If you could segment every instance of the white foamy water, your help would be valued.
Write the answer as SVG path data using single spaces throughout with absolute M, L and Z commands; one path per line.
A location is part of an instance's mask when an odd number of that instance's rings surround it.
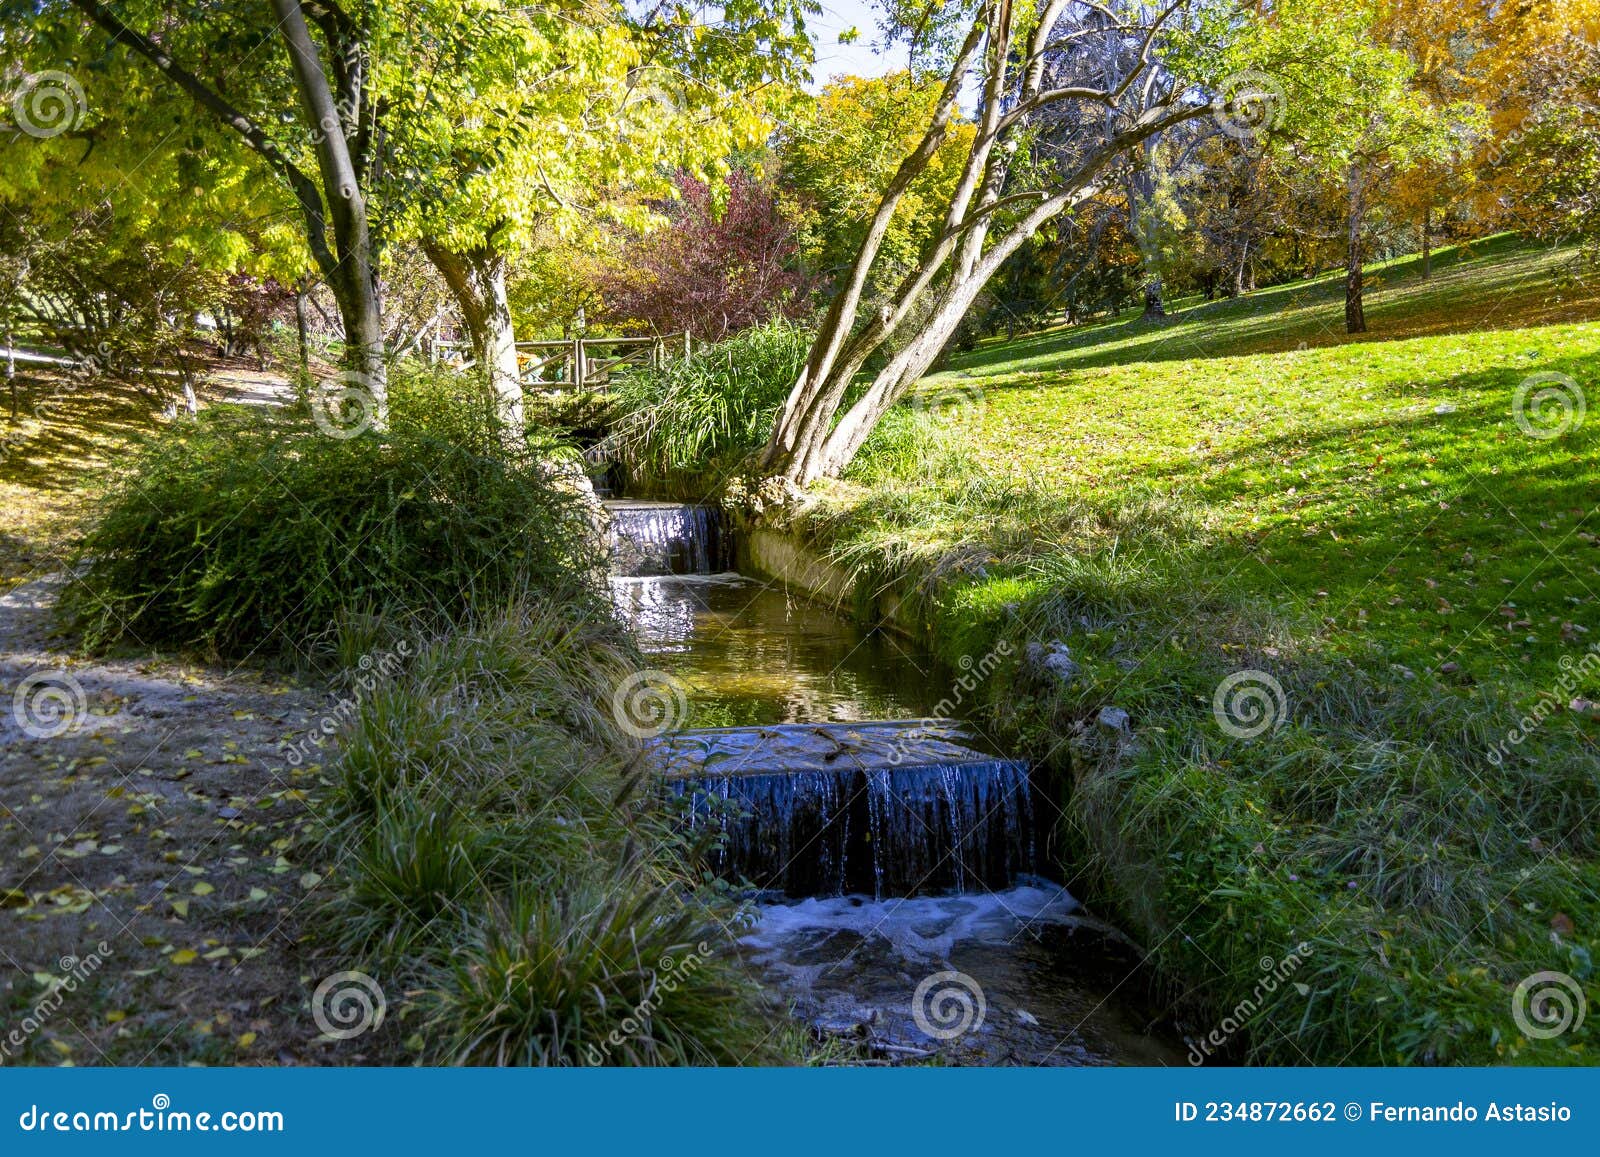
M 935 1055 L 954 1064 L 1081 1065 L 1176 1063 L 1177 1053 L 1132 1019 L 1123 1000 L 1110 999 L 1137 968 L 1137 952 L 1113 929 L 1088 914 L 1065 889 L 1042 881 L 997 892 L 877 900 L 863 896 L 837 896 L 763 905 L 757 923 L 740 942 L 748 960 L 789 1003 L 793 1012 L 823 1034 L 837 1035 L 895 1059 L 911 1060 Z

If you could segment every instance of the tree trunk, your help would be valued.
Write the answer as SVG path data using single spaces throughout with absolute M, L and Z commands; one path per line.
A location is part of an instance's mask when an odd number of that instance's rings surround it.
M 1426 280 L 1431 278 L 1431 261 L 1432 257 L 1431 246 L 1431 206 L 1425 209 L 1424 218 L 1422 226 L 1422 278 Z
M 1154 159 L 1154 148 L 1147 143 L 1137 163 L 1130 168 L 1127 187 L 1129 225 L 1139 252 L 1143 277 L 1141 287 L 1144 303 L 1143 320 L 1156 320 L 1165 318 L 1159 242 L 1152 232 L 1156 228 L 1147 209 L 1154 198 L 1155 180 L 1151 170 Z
M 345 330 L 346 362 L 358 375 L 373 400 L 374 424 L 380 428 L 385 424 L 387 395 L 383 329 L 376 273 L 376 253 L 369 226 L 366 202 L 342 126 L 344 122 L 323 69 L 317 47 L 309 33 L 299 0 L 272 0 L 280 31 L 288 47 L 303 109 L 313 131 L 324 200 L 332 224 L 337 261 L 323 272 L 338 305 Z
M 1361 177 L 1358 165 L 1351 164 L 1348 178 L 1348 216 L 1345 309 L 1347 334 L 1365 333 L 1367 329 L 1364 313 L 1362 255 L 1362 237 L 1365 207 Z
M 514 326 L 506 291 L 506 259 L 488 245 L 457 252 L 433 240 L 424 239 L 424 249 L 449 286 L 480 367 L 489 378 L 500 418 L 508 433 L 520 437 L 525 430 L 521 373 L 515 346 Z
M 1163 303 L 1163 285 L 1161 277 L 1157 275 L 1147 277 L 1143 287 L 1144 305 L 1143 318 L 1147 320 L 1165 319 L 1166 315 Z
M 306 307 L 306 290 L 304 285 L 297 287 L 295 295 L 295 312 L 297 332 L 299 364 L 302 374 L 309 373 L 309 346 L 308 321 Z
M 829 304 L 802 370 L 788 396 L 757 465 L 766 480 L 791 490 L 838 472 L 849 463 L 881 417 L 937 358 L 979 292 L 1025 241 L 1060 214 L 1103 192 L 1108 170 L 1136 148 L 1187 121 L 1208 114 L 1209 106 L 1167 97 L 1129 117 L 1108 119 L 1104 135 L 1082 154 L 1074 171 L 1059 173 L 1046 188 L 1006 194 L 1012 159 L 1033 112 L 1067 99 L 1109 108 L 1135 90 L 1133 80 L 1150 64 L 1149 50 L 1176 4 L 1151 17 L 1142 49 L 1121 76 L 1109 77 L 1103 88 L 1047 84 L 1045 59 L 1068 0 L 1049 0 L 1030 22 L 1027 44 L 1012 45 L 1013 7 L 1009 0 L 980 5 L 967 39 L 948 72 L 939 105 L 920 144 L 903 161 L 881 202 L 848 276 Z M 966 161 L 946 204 L 941 230 L 920 256 L 917 268 L 870 313 L 862 307 L 861 294 L 897 202 L 942 142 L 964 80 L 982 43 L 986 83 Z M 888 343 L 900 347 L 847 413 L 838 416 L 843 400 L 868 357 Z M 990 239 L 1000 206 L 1020 205 L 998 236 Z M 1020 61 L 1016 78 L 1008 74 L 1013 61 Z

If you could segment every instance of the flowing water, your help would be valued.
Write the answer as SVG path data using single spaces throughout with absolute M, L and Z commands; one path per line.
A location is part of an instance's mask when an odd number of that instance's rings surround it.
M 1044 816 L 1023 763 L 1001 757 L 956 723 L 924 718 L 952 692 L 950 678 L 921 650 L 770 585 L 727 572 L 730 537 L 712 511 L 653 503 L 611 502 L 618 572 L 613 593 L 653 666 L 677 680 L 689 704 L 688 731 L 660 737 L 657 754 L 669 792 L 681 796 L 687 824 L 711 827 L 720 840 L 711 865 L 723 877 L 758 888 L 758 919 L 740 944 L 747 958 L 818 1034 L 845 1038 L 886 1060 L 938 1059 L 957 1064 L 1175 1064 L 1183 1054 L 1128 1002 L 1141 991 L 1136 951 L 1119 933 L 1089 916 L 1065 889 L 1039 876 Z

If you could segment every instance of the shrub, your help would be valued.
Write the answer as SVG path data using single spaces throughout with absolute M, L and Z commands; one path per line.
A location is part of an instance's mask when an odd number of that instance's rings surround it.
M 64 610 L 93 648 L 129 638 L 148 644 L 201 647 L 222 655 L 291 653 L 353 610 L 403 610 L 439 619 L 457 618 L 471 605 L 501 603 L 520 592 L 591 587 L 600 564 L 582 500 L 561 485 L 551 443 L 513 451 L 504 446 L 481 388 L 467 379 L 401 374 L 392 383 L 389 429 L 336 438 L 323 430 L 308 400 L 270 411 L 219 406 L 155 436 L 103 496 L 98 520 L 81 547 L 87 566 L 63 599 Z
M 346 737 L 324 808 L 323 847 L 331 896 L 324 901 L 319 925 L 342 959 L 356 958 L 382 977 L 387 991 L 405 991 L 424 1020 L 424 1059 L 444 1063 L 491 1064 L 699 1063 L 733 1061 L 755 1054 L 769 1027 L 753 984 L 731 955 L 728 932 L 738 913 L 728 902 L 694 889 L 675 840 L 645 793 L 634 794 L 638 748 L 618 729 L 610 708 L 612 689 L 636 661 L 617 622 L 582 603 L 545 603 L 477 619 L 421 647 L 405 670 L 362 700 Z
M 776 321 L 747 330 L 654 372 L 634 375 L 612 390 L 619 408 L 618 426 L 605 445 L 631 475 L 678 487 L 708 486 L 732 476 L 767 440 L 777 413 L 805 363 L 811 340 L 811 332 L 788 321 Z

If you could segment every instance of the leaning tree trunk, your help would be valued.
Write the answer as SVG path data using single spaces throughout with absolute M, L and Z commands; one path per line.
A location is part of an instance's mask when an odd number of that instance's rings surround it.
M 288 46 L 302 106 L 312 127 L 324 199 L 332 225 L 337 261 L 323 271 L 337 303 L 345 331 L 346 358 L 349 368 L 359 374 L 373 401 L 375 424 L 383 426 L 386 412 L 387 390 L 383 329 L 376 273 L 376 253 L 360 182 L 342 126 L 344 122 L 322 66 L 317 46 L 310 36 L 299 0 L 272 0 L 280 32 Z M 326 266 L 326 258 L 318 253 L 319 262 Z
M 1150 166 L 1153 162 L 1153 149 L 1145 147 L 1138 163 L 1131 167 L 1127 183 L 1128 213 L 1131 232 L 1136 241 L 1141 263 L 1142 281 L 1141 289 L 1144 303 L 1143 320 L 1159 320 L 1165 318 L 1159 242 L 1152 234 L 1157 225 L 1150 210 L 1156 184 Z
M 990 0 L 977 8 L 965 42 L 953 59 L 936 110 L 919 145 L 903 161 L 880 203 L 850 270 L 820 324 L 806 363 L 785 401 L 757 466 L 767 482 L 791 491 L 844 469 L 880 419 L 934 362 L 978 294 L 1010 255 L 1052 219 L 1103 191 L 1107 171 L 1117 161 L 1169 129 L 1212 112 L 1211 106 L 1182 100 L 1176 89 L 1154 104 L 1129 111 L 1119 101 L 1145 98 L 1154 88 L 1133 83 L 1150 65 L 1152 46 L 1177 4 L 1151 16 L 1141 41 L 1126 54 L 1123 70 L 1099 87 L 1058 83 L 1045 64 L 1058 21 L 1068 10 L 1068 0 L 1045 0 L 1017 25 L 1012 0 Z M 863 308 L 862 291 L 898 202 L 944 140 L 965 79 L 981 49 L 986 80 L 967 157 L 947 203 L 941 229 L 899 287 L 870 310 Z M 1011 163 L 1035 113 L 1068 100 L 1099 110 L 1114 110 L 1073 170 L 1041 189 L 1010 191 Z M 897 350 L 850 409 L 840 417 L 842 401 L 869 357 L 887 344 Z M 1017 205 L 1017 214 L 998 227 L 999 209 Z M 1027 43 L 1013 43 L 1012 32 L 1026 27 Z
M 520 436 L 525 429 L 521 372 L 516 349 L 513 320 L 507 296 L 505 256 L 486 245 L 458 252 L 436 241 L 425 238 L 423 247 L 449 287 L 474 350 L 475 359 L 488 375 L 501 421 L 509 435 Z
M 1351 164 L 1348 180 L 1348 206 L 1345 307 L 1346 332 L 1352 334 L 1364 333 L 1367 329 L 1364 313 L 1363 289 L 1362 242 L 1365 208 L 1364 192 L 1358 165 Z

